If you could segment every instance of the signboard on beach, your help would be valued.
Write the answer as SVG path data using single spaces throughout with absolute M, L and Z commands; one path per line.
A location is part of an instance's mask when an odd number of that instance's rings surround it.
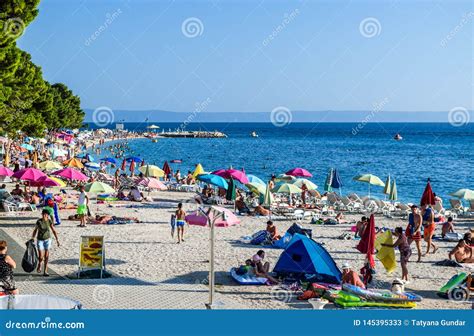
M 83 270 L 100 269 L 101 271 L 101 275 L 105 267 L 105 259 L 104 236 L 81 236 L 80 250 L 79 267 L 79 271 Z

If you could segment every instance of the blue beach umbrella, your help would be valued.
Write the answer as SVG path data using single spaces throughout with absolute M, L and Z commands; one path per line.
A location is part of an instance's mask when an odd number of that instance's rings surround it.
M 132 161 L 136 163 L 141 163 L 142 161 L 142 159 L 138 157 L 132 157 L 134 156 L 126 158 L 127 163 L 128 162 L 132 162 Z
M 202 174 L 197 176 L 198 180 L 206 183 L 211 184 L 220 188 L 222 188 L 226 190 L 228 189 L 228 185 L 227 181 L 223 178 L 217 175 L 211 174 Z
M 332 174 L 331 187 L 335 189 L 339 189 L 339 193 L 341 194 L 341 189 L 343 185 L 339 174 L 337 169 L 333 169 Z
M 247 177 L 249 181 L 249 183 L 256 183 L 264 185 L 266 184 L 265 182 L 256 176 L 254 175 L 247 175 Z
M 115 158 L 107 157 L 108 158 L 103 158 L 99 160 L 102 161 L 109 163 L 116 164 L 117 164 L 117 160 L 116 162 Z
M 90 154 L 86 153 L 81 153 L 76 156 L 76 157 L 81 159 L 85 159 L 90 162 L 94 162 L 95 160 Z

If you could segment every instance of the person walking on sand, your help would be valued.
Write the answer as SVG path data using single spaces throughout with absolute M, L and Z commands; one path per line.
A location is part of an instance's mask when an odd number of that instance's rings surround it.
M 88 212 L 89 201 L 89 197 L 87 195 L 85 191 L 85 187 L 84 186 L 80 186 L 80 194 L 78 200 L 78 204 L 77 213 L 79 217 L 80 221 L 79 227 L 86 227 L 86 220 Z
M 430 251 L 431 247 L 433 247 L 433 249 L 432 253 L 434 254 L 437 250 L 438 249 L 432 241 L 433 236 L 435 231 L 434 212 L 430 205 L 423 205 L 422 208 L 422 217 L 423 221 L 422 223 L 424 230 L 424 240 L 425 240 L 427 244 L 427 248 L 426 253 L 422 256 L 426 256 Z
M 178 242 L 176 243 L 184 242 L 184 227 L 186 223 L 185 219 L 186 215 L 186 213 L 183 209 L 183 204 L 179 202 L 178 207 L 178 208 L 175 213 L 176 219 L 176 223 Z
M 37 271 L 39 273 L 41 273 L 41 265 L 44 260 L 43 275 L 45 276 L 49 276 L 48 272 L 48 268 L 49 252 L 51 245 L 51 232 L 52 232 L 56 240 L 58 247 L 60 247 L 58 236 L 53 223 L 50 216 L 49 212 L 43 209 L 41 218 L 37 220 L 35 228 L 32 235 L 32 239 L 37 239 L 37 244 L 39 256 Z
M 400 254 L 400 262 L 402 270 L 402 279 L 406 284 L 408 281 L 408 271 L 407 264 L 412 253 L 408 240 L 406 236 L 401 227 L 396 227 L 394 234 L 398 239 L 392 244 L 381 244 L 382 246 L 391 247 L 393 248 L 398 247 Z
M 16 287 L 13 275 L 13 269 L 17 268 L 15 262 L 7 253 L 8 247 L 6 241 L 0 241 L 0 286 L 6 294 L 17 295 L 20 293 Z
M 411 208 L 412 212 L 409 214 L 408 221 L 409 222 L 406 231 L 406 235 L 408 240 L 408 244 L 411 245 L 412 242 L 415 242 L 417 250 L 418 258 L 417 262 L 421 262 L 422 253 L 421 252 L 421 244 L 422 216 L 419 214 L 417 205 L 412 205 Z

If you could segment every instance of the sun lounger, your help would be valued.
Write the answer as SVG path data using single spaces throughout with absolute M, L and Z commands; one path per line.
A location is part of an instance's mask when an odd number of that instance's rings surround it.
M 467 211 L 466 210 L 463 206 L 461 201 L 457 199 L 449 199 L 450 204 L 451 206 L 451 210 L 457 214 L 460 215 L 465 215 L 463 214 Z

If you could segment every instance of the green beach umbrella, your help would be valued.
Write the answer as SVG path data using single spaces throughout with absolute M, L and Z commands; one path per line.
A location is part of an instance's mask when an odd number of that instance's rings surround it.
M 273 202 L 273 196 L 270 189 L 269 185 L 267 185 L 266 190 L 264 194 L 264 196 L 262 206 L 269 208 Z
M 96 181 L 96 182 L 89 183 L 85 185 L 85 190 L 86 192 L 97 193 L 114 193 L 115 191 L 112 187 L 105 183 Z
M 398 195 L 396 183 L 395 179 L 393 179 L 390 190 L 389 199 L 391 201 L 396 201 L 398 199 Z
M 228 183 L 228 188 L 226 192 L 226 200 L 231 201 L 235 200 L 236 196 L 236 192 L 235 183 L 233 179 L 230 179 Z
M 384 187 L 385 185 L 383 181 L 378 177 L 372 174 L 364 174 L 362 175 L 358 175 L 353 178 L 353 180 L 361 182 L 368 183 L 368 195 L 370 198 L 370 186 L 373 185 Z
M 283 184 L 276 186 L 272 191 L 276 193 L 283 193 L 290 194 L 297 193 L 301 193 L 302 191 L 299 187 L 293 184 L 287 183 L 283 183 Z
M 302 188 L 302 185 L 305 184 L 308 190 L 314 190 L 318 188 L 318 186 L 311 181 L 307 179 L 302 178 L 298 179 L 292 184 L 297 186 L 300 188 Z
M 255 182 L 251 182 L 251 183 L 246 184 L 246 187 L 252 192 L 260 195 L 264 195 L 266 192 L 266 185 L 264 184 L 259 183 Z
M 384 194 L 389 195 L 391 194 L 391 179 L 389 174 L 385 182 L 385 186 L 383 192 Z
M 328 173 L 325 183 L 324 190 L 328 192 L 332 192 L 332 190 L 333 190 L 331 185 L 332 185 L 333 172 L 333 168 L 331 168 Z
M 450 195 L 461 199 L 470 200 L 474 200 L 474 190 L 464 188 L 456 191 L 457 192 L 450 193 Z

